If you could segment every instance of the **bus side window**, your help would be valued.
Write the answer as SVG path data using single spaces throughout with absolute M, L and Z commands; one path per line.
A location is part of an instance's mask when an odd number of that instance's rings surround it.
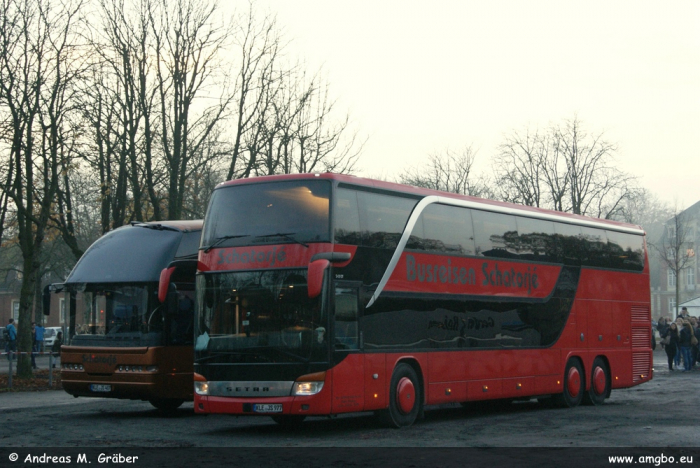
M 337 287 L 335 291 L 335 320 L 334 325 L 335 341 L 335 349 L 358 349 L 358 296 L 357 289 L 351 288 L 341 288 Z

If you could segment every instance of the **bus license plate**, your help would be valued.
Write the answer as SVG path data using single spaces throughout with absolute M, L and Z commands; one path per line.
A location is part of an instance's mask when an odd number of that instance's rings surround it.
M 278 413 L 282 412 L 282 404 L 253 404 L 253 411 L 260 413 Z
M 94 392 L 111 392 L 112 389 L 110 385 L 90 384 L 90 390 Z

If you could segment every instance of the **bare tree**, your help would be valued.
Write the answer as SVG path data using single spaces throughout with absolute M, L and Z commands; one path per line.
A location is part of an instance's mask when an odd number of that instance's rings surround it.
M 77 158 L 74 158 L 70 166 L 62 165 L 55 213 L 52 217 L 52 225 L 60 234 L 63 241 L 71 254 L 71 259 L 48 257 L 54 265 L 59 261 L 72 266 L 82 255 L 86 249 L 90 245 L 105 232 L 101 228 L 101 205 L 95 202 L 100 200 L 100 181 L 98 175 Z M 51 271 L 61 278 L 61 272 L 52 266 Z M 69 268 L 62 272 L 66 273 L 71 269 Z
M 233 118 L 235 122 L 231 156 L 227 175 L 228 179 L 262 175 L 324 171 L 349 173 L 353 171 L 365 142 L 351 129 L 349 115 L 338 115 L 337 104 L 331 97 L 329 86 L 319 72 L 309 76 L 303 64 L 283 61 L 285 47 L 274 16 L 258 18 L 251 8 L 242 20 L 236 45 L 240 62 L 236 82 L 237 101 Z
M 661 200 L 657 196 L 647 189 L 639 189 L 631 196 L 625 200 L 619 213 L 618 220 L 632 224 L 636 224 L 644 228 L 649 239 L 658 239 L 663 236 L 666 222 L 673 216 L 674 210 L 665 202 Z
M 550 126 L 546 131 L 512 132 L 499 147 L 499 151 L 492 163 L 499 191 L 498 196 L 504 200 L 527 205 L 609 219 L 624 217 L 625 201 L 636 196 L 638 188 L 634 177 L 619 170 L 614 165 L 615 146 L 604 139 L 603 134 L 589 135 L 578 118 L 574 117 L 563 124 Z
M 553 144 L 555 137 L 550 130 L 542 132 L 538 130 L 532 131 L 528 128 L 524 135 L 516 131 L 506 137 L 506 141 L 499 146 L 498 153 L 493 162 L 496 184 L 496 197 L 505 201 L 531 206 L 555 209 L 560 211 L 564 210 L 563 203 L 568 181 L 566 173 L 563 169 L 563 162 L 557 145 Z
M 334 118 L 336 103 L 330 96 L 329 85 L 318 76 L 307 85 L 301 88 L 301 97 L 297 102 L 299 111 L 294 113 L 291 119 L 293 124 L 291 141 L 285 140 L 281 146 L 284 150 L 285 173 L 295 172 L 302 173 L 317 171 L 326 171 L 342 173 L 352 173 L 365 142 L 359 139 L 357 131 L 348 135 L 350 119 L 347 114 L 338 119 Z
M 5 235 L 6 227 L 6 222 L 8 218 L 8 212 L 10 208 L 10 203 L 9 205 L 10 198 L 9 193 L 13 179 L 13 171 L 14 167 L 13 154 L 11 152 L 9 158 L 5 161 L 0 161 L 0 173 L 5 175 L 4 179 L 0 181 L 0 245 L 1 245 Z
M 225 130 L 221 125 L 216 127 L 208 137 L 200 146 L 200 154 L 196 155 L 188 169 L 183 202 L 183 217 L 189 219 L 202 219 L 205 215 L 210 196 L 216 186 L 224 180 L 226 168 L 221 162 L 226 160 L 231 154 L 231 146 L 224 136 Z
M 90 25 L 90 44 L 94 52 L 91 79 L 84 82 L 84 118 L 91 128 L 90 146 L 82 152 L 84 157 L 100 176 L 103 233 L 130 220 L 163 219 L 162 203 L 168 196 L 158 192 L 159 175 L 154 160 L 154 148 L 157 138 L 156 117 L 157 113 L 154 71 L 155 57 L 152 50 L 154 44 L 151 20 L 154 8 L 152 0 L 98 0 L 99 20 Z
M 245 141 L 251 161 L 256 161 L 251 166 L 256 175 L 264 175 L 331 171 L 348 174 L 353 171 L 364 143 L 358 136 L 357 132 L 351 132 L 349 115 L 336 118 L 336 102 L 331 99 L 329 85 L 317 74 L 308 79 L 304 68 L 297 64 L 292 68 L 280 72 L 273 85 L 266 88 L 266 109 L 259 113 L 259 117 Z
M 277 63 L 283 47 L 275 18 L 268 15 L 259 20 L 251 4 L 248 12 L 240 22 L 241 26 L 237 32 L 235 43 L 239 62 L 236 80 L 236 103 L 234 117 L 235 123 L 231 156 L 227 174 L 227 180 L 235 178 L 246 178 L 253 174 L 258 163 L 258 150 L 263 144 L 268 126 L 264 124 L 269 121 L 272 110 L 271 102 L 275 101 L 280 81 L 286 74 Z
M 81 3 L 64 3 L 56 5 L 50 0 L 2 0 L 0 25 L 0 105 L 8 116 L 7 150 L 13 166 L 13 179 L 6 190 L 16 212 L 19 245 L 22 252 L 22 283 L 20 295 L 18 346 L 20 351 L 30 352 L 32 344 L 30 328 L 32 306 L 37 275 L 41 268 L 41 253 L 58 187 L 60 162 L 64 155 L 66 136 L 70 129 L 66 128 L 66 115 L 72 111 L 74 85 L 80 69 L 81 51 L 76 46 L 77 38 L 75 34 Z M 18 372 L 19 377 L 30 377 L 32 372 L 29 359 L 25 356 L 19 361 Z
M 83 125 L 86 130 L 85 143 L 80 150 L 80 156 L 89 166 L 93 173 L 99 177 L 98 183 L 99 191 L 97 198 L 100 208 L 100 224 L 102 233 L 125 224 L 132 216 L 130 211 L 129 184 L 127 153 L 123 151 L 125 138 L 120 116 L 120 87 L 112 76 L 111 69 L 102 59 L 92 65 L 90 76 L 82 83 L 83 91 L 80 98 L 81 104 Z M 103 46 L 102 53 L 106 53 Z
M 686 211 L 680 211 L 676 208 L 672 217 L 665 223 L 666 229 L 659 242 L 652 244 L 658 255 L 662 263 L 672 273 L 675 280 L 675 293 L 676 315 L 678 314 L 678 305 L 680 302 L 680 272 L 690 265 L 695 254 L 695 248 L 692 235 L 692 227 L 691 220 Z
M 428 157 L 428 163 L 424 166 L 407 169 L 399 177 L 399 183 L 459 194 L 481 197 L 492 197 L 493 195 L 485 179 L 481 177 L 476 178 L 472 171 L 477 152 L 470 146 L 468 146 L 457 152 L 448 149 L 442 154 L 433 154 Z
M 603 139 L 603 134 L 590 135 L 584 130 L 579 118 L 575 117 L 555 129 L 556 138 L 555 148 L 562 154 L 566 164 L 568 187 L 568 201 L 571 213 L 580 214 L 609 219 L 615 217 L 620 211 L 625 200 L 634 194 L 636 179 L 613 166 L 613 156 L 617 146 Z
M 75 260 L 80 259 L 85 249 L 79 245 L 77 234 L 76 222 L 71 180 L 71 176 L 73 172 L 76 157 L 78 152 L 75 147 L 77 143 L 75 135 L 69 135 L 70 141 L 64 141 L 64 146 L 61 147 L 62 156 L 59 161 L 59 169 L 60 175 L 56 194 L 57 198 L 56 208 L 57 212 L 52 217 L 53 225 L 61 235 L 63 240 L 74 256 Z
M 219 122 L 226 117 L 230 105 L 234 99 L 234 94 L 230 92 L 221 57 L 232 34 L 232 28 L 221 21 L 221 11 L 216 3 L 194 0 L 177 0 L 173 2 L 161 0 L 152 18 L 155 40 L 157 87 L 159 95 L 161 130 L 161 143 L 167 173 L 168 215 L 171 220 L 181 218 L 189 163 L 197 155 L 201 156 L 203 147 Z

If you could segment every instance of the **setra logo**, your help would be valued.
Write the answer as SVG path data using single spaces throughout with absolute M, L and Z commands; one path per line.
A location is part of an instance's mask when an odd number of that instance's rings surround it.
M 225 388 L 229 392 L 234 393 L 232 392 L 238 393 L 245 392 L 249 393 L 250 392 L 254 392 L 258 393 L 265 392 L 269 392 L 271 388 L 267 387 L 233 387 L 229 386 Z

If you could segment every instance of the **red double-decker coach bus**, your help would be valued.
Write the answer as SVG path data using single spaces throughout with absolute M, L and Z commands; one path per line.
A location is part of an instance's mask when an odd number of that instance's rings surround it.
M 374 410 L 387 424 L 398 427 L 412 424 L 427 405 L 495 399 L 540 399 L 572 407 L 584 402 L 601 405 L 613 389 L 634 386 L 652 378 L 649 270 L 643 230 L 636 226 L 336 174 L 304 174 L 255 178 L 224 183 L 214 191 L 205 222 L 198 264 L 195 345 L 195 412 L 271 416 L 279 423 L 295 423 L 309 416 Z

